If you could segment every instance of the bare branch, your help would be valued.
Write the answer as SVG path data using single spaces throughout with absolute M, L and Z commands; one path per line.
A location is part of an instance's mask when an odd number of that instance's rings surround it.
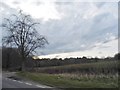
M 5 18 L 5 22 L 3 24 L 2 22 L 2 27 L 6 30 L 8 31 L 9 36 L 4 37 L 3 40 L 4 44 L 9 45 L 7 44 L 11 44 L 15 46 L 13 47 L 17 47 L 19 52 L 21 56 L 25 58 L 26 57 L 33 53 L 37 48 L 41 48 L 45 46 L 45 44 L 49 43 L 48 42 L 44 36 L 38 34 L 36 27 L 36 25 L 40 24 L 38 23 L 33 21 L 33 19 L 29 16 L 31 15 L 27 15 L 23 14 L 22 10 L 21 12 L 20 10 L 19 15 L 14 15 L 16 14 L 11 15 L 11 18 Z

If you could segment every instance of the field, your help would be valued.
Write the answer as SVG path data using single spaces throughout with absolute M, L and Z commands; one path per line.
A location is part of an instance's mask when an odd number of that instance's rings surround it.
M 81 74 L 79 73 L 84 74 L 113 74 L 117 73 L 118 69 L 118 61 L 104 61 L 100 62 L 89 63 L 79 64 L 75 64 L 60 66 L 56 66 L 48 67 L 38 68 L 34 68 L 34 70 L 32 71 L 43 73 L 55 74 L 64 73 L 77 73 Z
M 26 72 L 22 73 L 24 72 L 20 73 L 16 73 L 19 75 L 27 78 L 38 82 L 46 85 L 53 86 L 59 88 L 114 88 L 118 87 L 118 79 L 117 77 L 119 76 L 115 75 L 113 76 L 97 75 L 98 76 L 90 75 L 81 75 L 81 76 L 73 74 L 51 74 L 35 73 Z
M 118 62 L 116 61 L 105 61 L 103 62 L 97 62 L 93 63 L 79 64 L 70 65 L 60 66 L 49 67 L 41 68 L 37 68 L 33 69 L 36 71 L 28 72 L 18 72 L 17 75 L 24 77 L 25 77 L 34 81 L 36 81 L 43 84 L 59 88 L 114 88 L 118 87 L 118 71 L 117 73 L 118 67 Z

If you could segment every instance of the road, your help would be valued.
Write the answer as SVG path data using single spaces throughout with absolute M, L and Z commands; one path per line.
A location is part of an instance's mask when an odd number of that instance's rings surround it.
M 2 88 L 39 88 L 37 86 L 33 85 L 30 83 L 25 82 L 21 81 L 19 81 L 7 78 L 2 78 Z
M 2 89 L 2 74 L 0 70 L 0 90 Z
M 46 88 L 50 90 L 50 89 L 53 90 L 52 87 L 51 87 L 44 85 L 36 83 L 32 81 L 25 80 L 13 78 L 9 78 L 12 77 L 13 77 L 14 73 L 3 73 L 2 78 L 2 88 L 30 88 L 34 88 L 34 89 L 35 90 L 35 88 L 42 88 Z M 4 90 L 5 89 L 3 89 L 3 90 Z

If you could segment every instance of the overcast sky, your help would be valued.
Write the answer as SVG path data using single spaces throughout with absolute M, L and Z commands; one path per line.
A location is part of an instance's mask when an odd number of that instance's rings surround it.
M 20 9 L 23 10 L 24 13 L 29 14 L 37 21 L 41 23 L 41 24 L 38 28 L 38 32 L 43 35 L 48 39 L 49 43 L 44 49 L 38 50 L 38 54 L 41 55 L 45 54 L 46 55 L 51 54 L 62 53 L 66 53 L 71 55 L 70 53 L 75 54 L 78 56 L 86 55 L 89 56 L 112 56 L 116 53 L 118 52 L 118 3 L 116 2 L 72 2 L 72 0 L 68 2 L 64 0 L 60 2 L 53 0 L 51 2 L 44 0 L 5 0 L 0 2 L 0 7 L 1 5 L 0 12 L 0 19 L 1 21 L 4 17 L 8 17 L 10 15 L 14 13 L 16 14 Z

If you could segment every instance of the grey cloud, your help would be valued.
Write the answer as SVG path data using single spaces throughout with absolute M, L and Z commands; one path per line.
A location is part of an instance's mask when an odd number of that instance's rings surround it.
M 100 8 L 107 3 L 105 2 L 95 2 L 95 5 L 99 8 Z
M 4 3 L 0 2 L 1 7 L 2 5 L 3 11 L 1 11 L 0 18 L 0 25 L 4 22 L 4 18 L 11 18 L 9 17 L 13 14 L 18 14 L 17 10 L 13 8 L 10 7 Z M 2 30 L 1 34 L 6 35 L 7 33 L 6 32 L 1 29 L 3 28 L 0 28 L 0 30 Z M 1 37 L 2 39 L 2 36 Z
M 38 0 L 34 0 L 34 1 L 30 3 L 38 6 L 42 4 L 44 4 L 44 3 Z
M 117 24 L 116 19 L 110 14 L 112 13 L 105 13 L 98 15 L 92 20 L 86 20 L 82 19 L 82 17 L 78 14 L 80 14 L 79 9 L 74 9 L 76 8 L 76 5 L 74 3 L 74 7 L 71 3 L 69 5 L 64 3 L 64 7 L 63 5 L 61 9 L 60 7 L 60 12 L 62 12 L 62 11 L 67 13 L 67 16 L 60 21 L 52 21 L 48 24 L 50 25 L 45 25 L 49 27 L 48 30 L 48 38 L 50 32 L 53 36 L 53 38 L 50 34 L 51 38 L 52 44 L 51 44 L 50 52 L 48 53 L 67 52 L 86 50 L 94 47 L 93 44 L 93 43 L 97 41 L 98 42 L 102 42 L 100 41 L 106 42 L 104 38 L 106 37 L 105 34 L 109 32 L 114 33 L 112 34 L 117 35 Z M 83 44 L 87 45 L 83 48 L 79 46 Z M 78 5 L 77 7 L 80 8 L 79 5 L 79 4 L 77 4 Z M 73 16 L 77 15 L 76 16 L 76 17 Z M 86 5 L 89 3 L 85 4 Z M 84 8 L 83 5 L 82 7 Z M 51 24 L 52 22 L 52 26 Z M 52 32 L 51 30 L 52 28 Z M 102 8 L 102 5 L 101 6 Z M 64 9 L 66 10 L 63 10 Z
M 13 1 L 12 3 L 16 5 L 16 4 L 20 4 L 20 2 L 18 1 Z
M 38 28 L 38 32 L 41 34 L 46 36 L 50 44 L 43 49 L 38 50 L 39 53 L 42 54 L 63 53 L 61 52 L 83 51 L 86 50 L 96 47 L 94 45 L 95 42 L 101 42 L 106 43 L 105 36 L 106 38 L 105 34 L 109 32 L 113 33 L 113 35 L 117 36 L 117 24 L 116 20 L 111 13 L 106 13 L 100 14 L 91 19 L 86 20 L 82 18 L 85 12 L 87 14 L 86 9 L 87 11 L 90 7 L 89 8 L 89 3 L 65 3 L 67 2 L 62 3 L 56 2 L 56 9 L 57 9 L 59 13 L 61 13 L 65 14 L 62 18 L 61 20 L 51 20 L 44 23 L 41 22 L 41 20 L 36 20 L 42 23 L 41 24 Z M 97 3 L 97 7 L 100 8 L 106 4 L 103 3 Z M 81 47 L 84 43 L 85 47 Z
M 65 1 L 64 2 L 56 1 L 55 4 L 58 5 L 69 5 L 73 4 L 73 2 Z

